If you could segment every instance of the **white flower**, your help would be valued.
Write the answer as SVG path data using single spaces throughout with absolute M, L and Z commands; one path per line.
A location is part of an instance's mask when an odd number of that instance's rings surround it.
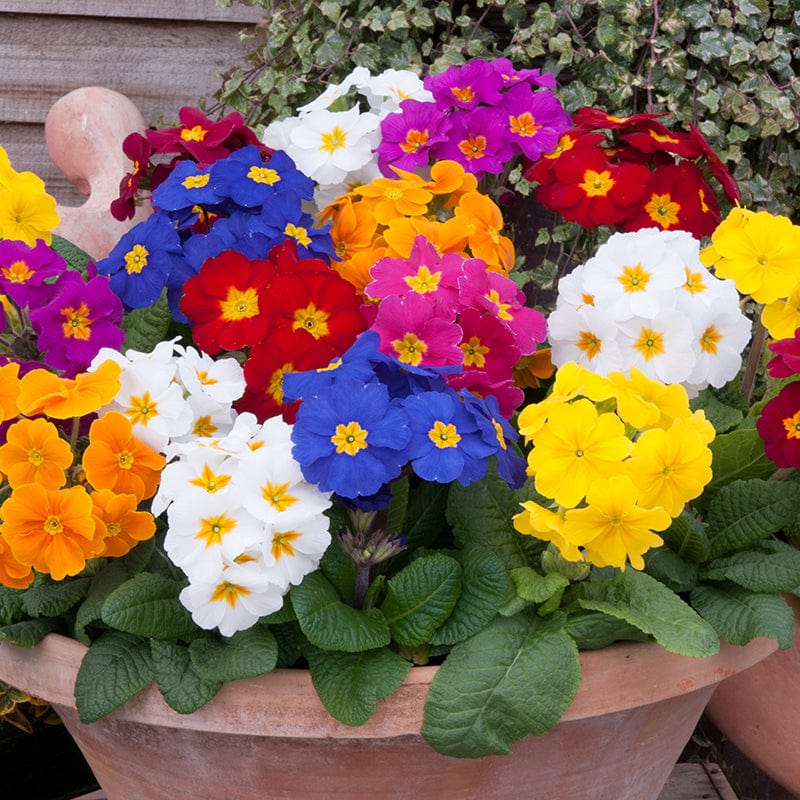
M 404 100 L 412 99 L 424 102 L 434 102 L 433 95 L 424 86 L 422 79 L 414 72 L 407 70 L 388 69 L 359 85 L 361 92 L 368 100 L 371 108 L 377 112 L 382 117 L 399 110 L 400 103 Z
M 741 353 L 751 338 L 751 322 L 739 309 L 736 303 L 732 309 L 723 305 L 714 308 L 703 308 L 696 310 L 692 317 L 695 357 L 694 367 L 688 378 L 688 382 L 699 388 L 706 384 L 716 387 L 721 387 L 737 375 L 741 366 Z
M 270 579 L 282 586 L 296 585 L 300 583 L 305 575 L 315 570 L 331 541 L 331 537 L 328 528 L 328 518 L 321 514 L 317 514 L 298 524 L 283 528 L 274 528 L 264 548 L 265 563 L 270 566 Z
M 186 400 L 193 413 L 193 419 L 189 431 L 180 437 L 172 437 L 172 443 L 181 442 L 193 442 L 204 439 L 215 440 L 228 434 L 232 428 L 236 413 L 229 403 L 221 403 L 206 395 L 199 394 L 187 396 Z
M 297 109 L 300 117 L 312 112 L 328 109 L 337 99 L 345 96 L 353 86 L 360 87 L 370 81 L 370 72 L 366 67 L 357 66 L 340 84 L 329 84 L 323 92 L 315 99 Z
M 619 323 L 618 339 L 625 369 L 635 367 L 651 378 L 667 383 L 680 383 L 688 378 L 694 363 L 694 355 L 692 347 L 692 328 L 690 320 L 682 313 L 672 310 L 667 310 L 651 318 L 636 317 Z
M 571 272 L 559 279 L 558 286 L 558 294 L 556 308 L 569 307 L 576 309 L 589 305 L 594 305 L 594 297 L 585 290 L 584 281 L 586 265 L 582 264 L 574 268 Z
M 315 111 L 302 117 L 301 123 L 293 128 L 289 135 L 289 143 L 285 150 L 294 161 L 298 169 L 319 183 L 338 183 L 346 179 L 347 174 L 364 166 L 373 158 L 373 149 L 380 143 L 376 128 L 380 125 L 378 116 L 371 113 L 360 113 L 357 105 L 346 112 Z
M 184 387 L 189 394 L 205 394 L 220 403 L 229 403 L 240 398 L 244 392 L 245 382 L 242 366 L 233 358 L 212 359 L 208 354 L 198 352 L 194 347 L 179 348 L 180 355 L 177 360 L 178 375 Z
M 374 179 L 383 177 L 377 163 L 377 159 L 373 159 L 361 168 L 348 173 L 346 177 L 342 182 L 326 184 L 318 184 L 315 189 L 314 196 L 314 204 L 317 210 L 321 210 L 332 203 L 338 198 L 359 186 L 368 184 Z
M 617 334 L 617 324 L 600 309 L 590 305 L 574 308 L 568 305 L 555 309 L 549 316 L 547 323 L 553 364 L 560 366 L 569 361 L 575 361 L 599 375 L 606 376 L 610 372 L 624 368 L 619 345 L 616 340 Z
M 275 120 L 268 125 L 263 133 L 262 140 L 265 145 L 275 150 L 287 151 L 290 146 L 290 137 L 293 130 L 301 125 L 302 120 L 298 117 L 292 117 L 281 120 Z

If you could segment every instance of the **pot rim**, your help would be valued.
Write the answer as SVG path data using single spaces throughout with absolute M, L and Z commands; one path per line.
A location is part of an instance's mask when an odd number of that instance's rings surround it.
M 427 689 L 439 667 L 435 666 L 414 666 L 398 691 L 378 703 L 374 714 L 363 726 L 348 727 L 330 716 L 315 693 L 308 670 L 282 668 L 256 678 L 227 682 L 207 705 L 189 715 L 180 715 L 167 705 L 154 683 L 104 719 L 109 721 L 149 723 L 180 729 L 228 731 L 238 734 L 312 738 L 419 735 Z M 577 720 L 636 707 L 706 688 L 759 662 L 778 648 L 773 639 L 758 638 L 743 647 L 722 642 L 719 653 L 702 659 L 670 653 L 654 642 L 619 642 L 598 650 L 580 652 L 582 680 L 575 699 L 562 717 L 562 721 Z M 24 648 L 0 641 L 0 678 L 20 689 L 51 702 L 56 707 L 75 708 L 74 683 L 86 646 L 73 639 L 51 632 L 35 648 Z

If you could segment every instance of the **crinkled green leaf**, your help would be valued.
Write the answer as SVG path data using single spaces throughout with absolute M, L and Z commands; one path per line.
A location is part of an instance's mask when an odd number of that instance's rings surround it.
M 793 547 L 776 542 L 776 547 L 758 551 L 750 550 L 713 560 L 707 567 L 705 577 L 710 580 L 719 581 L 729 580 L 751 591 L 769 593 L 792 592 L 800 587 L 800 552 Z
M 462 568 L 462 588 L 452 612 L 441 627 L 436 630 L 430 638 L 431 645 L 451 645 L 470 637 L 483 628 L 498 612 L 502 604 L 511 596 L 512 588 L 507 573 L 501 562 L 490 550 L 480 547 L 474 547 L 464 553 L 460 560 Z
M 75 685 L 75 696 L 78 713 L 82 723 L 94 722 L 110 713 L 146 688 L 155 678 L 154 668 L 149 640 L 119 631 L 106 631 L 94 642 L 85 655 L 78 672 Z
M 673 519 L 671 525 L 661 535 L 666 546 L 687 562 L 702 563 L 710 556 L 710 545 L 705 526 L 690 513 L 683 511 L 679 516 Z
M 4 586 L 0 586 L 0 625 L 8 625 L 18 620 L 24 615 L 23 606 L 24 590 L 15 589 Z
M 391 639 L 389 625 L 381 610 L 374 608 L 363 611 L 355 609 L 343 602 L 330 582 L 321 573 L 309 573 L 300 585 L 292 587 L 290 595 L 300 628 L 311 643 L 324 650 L 359 652 L 374 649 L 388 645 Z
M 129 573 L 120 559 L 112 559 L 99 573 L 93 577 L 88 594 L 77 610 L 74 626 L 74 637 L 88 646 L 91 641 L 86 629 L 91 625 L 101 620 L 103 604 L 109 595 L 129 578 Z
M 528 566 L 511 570 L 509 574 L 514 584 L 517 595 L 524 600 L 535 603 L 543 603 L 564 589 L 569 583 L 569 579 L 558 573 L 552 572 L 542 575 Z
M 711 556 L 716 557 L 749 547 L 775 533 L 791 523 L 797 515 L 798 486 L 791 482 L 754 480 L 737 481 L 721 489 L 711 502 L 708 515 Z
M 122 327 L 125 332 L 125 340 L 122 348 L 123 352 L 129 349 L 147 353 L 151 352 L 157 344 L 165 339 L 172 319 L 167 300 L 165 291 L 157 302 L 143 308 L 134 309 L 126 313 L 123 319 Z
M 709 388 L 700 393 L 698 397 L 692 400 L 691 405 L 692 410 L 703 410 L 707 418 L 712 424 L 718 433 L 723 433 L 736 427 L 744 418 L 744 412 L 740 409 L 723 403 Z
M 577 648 L 572 638 L 565 632 L 563 615 L 553 615 L 543 620 L 519 616 L 511 618 L 497 617 L 481 633 L 455 646 L 437 673 L 430 688 L 423 718 L 422 735 L 437 751 L 446 755 L 472 758 L 492 754 L 507 754 L 514 742 L 526 736 L 543 734 L 556 724 L 575 696 L 580 680 L 580 667 Z
M 81 601 L 88 593 L 92 579 L 87 577 L 68 579 L 61 581 L 54 581 L 47 576 L 42 576 L 25 591 L 23 604 L 25 612 L 33 617 L 49 616 L 54 617 L 61 615 Z
M 709 446 L 712 452 L 712 478 L 705 490 L 709 495 L 715 492 L 725 485 L 737 480 L 744 480 L 752 478 L 768 478 L 775 470 L 775 466 L 765 455 L 762 440 L 754 428 L 736 430 L 717 436 Z
M 48 633 L 58 630 L 61 623 L 57 618 L 43 618 L 31 620 L 23 620 L 4 626 L 0 627 L 0 641 L 5 639 L 22 647 L 35 647 Z
M 187 609 L 180 603 L 178 596 L 182 588 L 182 583 L 156 574 L 143 572 L 136 575 L 115 589 L 104 601 L 101 611 L 101 618 L 108 626 L 136 635 L 161 639 L 179 639 L 191 637 L 196 628 Z
M 690 595 L 693 607 L 715 628 L 721 638 L 735 645 L 743 645 L 755 638 L 764 637 L 776 639 L 781 649 L 788 648 L 793 641 L 794 629 L 794 619 L 791 607 L 777 594 L 754 593 L 732 583 L 716 586 L 702 585 L 695 588 Z
M 272 671 L 276 666 L 278 655 L 278 644 L 274 635 L 266 625 L 258 624 L 248 629 L 237 632 L 227 638 L 210 637 L 196 639 L 190 643 L 189 651 L 195 671 L 209 682 L 224 682 L 258 676 Z
M 427 643 L 435 630 L 441 626 L 453 609 L 461 591 L 462 581 L 462 569 L 456 560 L 442 553 L 416 559 L 398 573 L 388 580 L 386 596 L 381 606 L 381 610 L 388 622 L 394 640 L 401 645 L 415 646 Z
M 645 572 L 667 586 L 675 593 L 688 591 L 696 585 L 699 573 L 698 565 L 684 560 L 677 554 L 667 547 L 653 548 L 645 554 Z
M 403 659 L 387 648 L 383 648 L 356 653 L 329 652 L 312 647 L 304 648 L 314 687 L 321 701 L 332 716 L 346 725 L 355 726 L 363 724 L 372 716 L 377 702 L 393 693 L 402 683 L 411 667 L 411 663 Z
M 617 641 L 646 641 L 650 639 L 649 635 L 624 620 L 596 611 L 582 609 L 569 614 L 566 625 L 566 631 L 574 639 L 579 650 L 590 650 L 604 648 Z
M 50 247 L 64 258 L 70 268 L 79 272 L 85 276 L 88 262 L 93 260 L 91 256 L 79 247 L 70 241 L 58 235 L 53 235 Z
M 645 573 L 629 568 L 623 571 L 611 571 L 595 572 L 593 577 L 577 585 L 575 591 L 581 607 L 598 611 L 622 619 L 649 634 L 667 650 L 686 656 L 703 657 L 715 654 L 719 648 L 719 641 L 714 629 L 675 593 L 655 579 Z
M 172 642 L 154 640 L 150 641 L 154 671 L 159 690 L 170 707 L 182 714 L 190 714 L 205 705 L 221 688 L 223 682 L 210 680 L 198 671 L 190 655 L 188 647 Z

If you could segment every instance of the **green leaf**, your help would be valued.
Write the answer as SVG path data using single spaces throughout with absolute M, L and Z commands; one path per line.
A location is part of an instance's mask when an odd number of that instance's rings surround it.
M 224 682 L 258 676 L 272 671 L 276 666 L 278 655 L 278 644 L 274 635 L 266 625 L 257 624 L 246 630 L 240 631 L 228 638 L 209 637 L 196 639 L 189 646 L 189 652 L 196 672 L 210 682 Z
M 0 641 L 5 639 L 22 647 L 34 647 L 49 633 L 59 629 L 60 623 L 58 619 L 48 618 L 41 618 L 33 620 L 24 620 L 0 627 Z
M 693 411 L 701 408 L 718 433 L 722 433 L 736 427 L 744 418 L 743 410 L 724 404 L 714 395 L 710 389 L 705 389 L 690 404 Z
M 58 235 L 53 235 L 50 247 L 65 259 L 70 269 L 76 270 L 85 276 L 88 262 L 93 260 L 91 256 L 79 247 L 70 241 Z
M 308 662 L 311 676 L 316 692 L 330 714 L 345 725 L 355 726 L 363 724 L 372 716 L 377 702 L 393 693 L 402 683 L 412 665 L 387 648 L 383 648 L 357 653 L 330 652 L 310 647 L 303 649 Z
M 723 486 L 736 480 L 754 478 L 768 478 L 775 470 L 775 466 L 765 455 L 762 441 L 755 429 L 749 428 L 736 430 L 717 436 L 709 445 L 712 452 L 712 480 L 706 485 L 705 494 L 713 494 Z
M 526 736 L 543 734 L 557 723 L 574 698 L 580 682 L 580 665 L 574 640 L 564 631 L 563 615 L 553 615 L 543 620 L 519 616 L 511 618 L 498 617 L 479 634 L 454 647 L 432 681 L 423 718 L 422 735 L 438 752 L 451 756 L 472 758 L 492 754 L 509 754 L 512 743 Z
M 191 658 L 188 647 L 172 642 L 161 641 L 153 639 L 150 643 L 155 675 L 159 690 L 169 706 L 179 713 L 184 714 L 192 713 L 203 706 L 218 692 L 222 685 L 222 681 L 210 681 L 197 670 Z
M 711 552 L 713 558 L 749 547 L 788 526 L 797 517 L 797 485 L 791 482 L 754 480 L 737 481 L 721 489 L 711 502 L 708 516 Z
M 23 602 L 25 590 L 15 589 L 4 586 L 0 586 L 0 625 L 7 625 L 16 621 L 24 615 L 23 606 Z
M 569 580 L 559 573 L 548 572 L 545 576 L 528 567 L 522 567 L 510 571 L 510 576 L 514 584 L 517 595 L 524 600 L 535 603 L 544 603 L 569 585 Z
M 352 598 L 354 594 L 356 571 L 356 566 L 353 560 L 346 555 L 340 546 L 338 536 L 334 536 L 330 544 L 327 548 L 320 562 L 320 569 L 322 573 L 335 587 L 339 596 L 345 598 Z
M 713 628 L 676 594 L 651 576 L 628 567 L 625 571 L 595 570 L 593 577 L 576 586 L 575 590 L 581 607 L 602 612 L 624 620 L 650 635 L 667 650 L 678 654 L 695 657 L 703 657 L 715 654 L 719 648 L 718 638 Z
M 351 652 L 360 652 L 386 646 L 391 640 L 389 624 L 381 611 L 374 608 L 363 611 L 352 608 L 341 601 L 334 587 L 319 573 L 309 573 L 300 585 L 292 587 L 290 595 L 300 628 L 311 643 L 321 649 Z
M 678 517 L 674 518 L 669 528 L 661 534 L 666 546 L 683 559 L 695 563 L 703 563 L 710 555 L 710 545 L 705 526 L 690 513 L 683 511 Z
M 82 723 L 94 722 L 110 713 L 146 688 L 154 679 L 155 675 L 149 640 L 118 631 L 109 631 L 102 634 L 86 653 L 79 669 L 75 685 L 75 696 L 78 713 Z
M 692 604 L 697 610 L 716 630 L 721 638 L 735 645 L 744 645 L 758 636 L 776 639 L 781 650 L 791 646 L 794 634 L 794 619 L 792 610 L 779 594 L 754 593 L 734 584 L 725 584 L 721 586 L 702 585 L 695 588 L 690 595 Z
M 440 627 L 453 610 L 461 590 L 461 567 L 455 559 L 440 553 L 416 559 L 387 582 L 387 595 L 380 608 L 389 624 L 393 639 L 401 645 L 415 646 L 427 643 L 435 630 Z
M 696 563 L 688 563 L 666 546 L 650 549 L 644 556 L 646 573 L 667 586 L 674 592 L 684 592 L 689 590 L 697 584 L 699 569 Z
M 602 612 L 582 609 L 570 614 L 566 624 L 566 631 L 574 639 L 579 650 L 590 650 L 604 648 L 617 641 L 648 641 L 651 637 L 638 628 L 621 619 L 606 614 Z
M 450 645 L 464 640 L 477 633 L 493 618 L 503 604 L 510 596 L 512 587 L 501 561 L 488 549 L 481 547 L 474 547 L 464 553 L 460 560 L 462 568 L 462 588 L 452 612 L 441 627 L 430 637 L 430 643 L 437 645 Z
M 78 603 L 87 595 L 92 579 L 87 577 L 60 581 L 54 581 L 48 577 L 42 576 L 27 589 L 24 595 L 24 609 L 32 617 L 48 616 L 53 617 L 60 616 Z
M 408 476 L 404 476 L 391 482 L 391 499 L 388 510 L 385 531 L 389 534 L 395 535 L 403 533 L 408 507 L 410 492 L 410 484 Z
M 412 551 L 419 548 L 432 545 L 440 534 L 447 529 L 447 521 L 445 515 L 449 487 L 445 484 L 426 482 L 420 482 L 410 494 L 404 525 L 403 532 L 407 540 L 407 551 Z
M 172 316 L 167 301 L 166 292 L 164 292 L 157 302 L 146 307 L 130 310 L 123 318 L 122 327 L 125 332 L 125 340 L 122 348 L 123 352 L 129 349 L 147 353 L 151 352 L 157 344 L 165 339 L 172 320 Z
M 77 611 L 74 626 L 74 637 L 88 646 L 92 642 L 86 630 L 90 625 L 101 620 L 103 604 L 109 595 L 129 578 L 128 572 L 120 559 L 112 559 L 98 574 L 93 577 L 89 591 L 85 599 Z
M 753 592 L 774 593 L 791 592 L 800 587 L 800 552 L 789 545 L 772 552 L 755 552 L 751 550 L 714 560 L 709 564 L 706 576 L 709 580 L 720 581 L 729 580 Z
M 178 598 L 183 584 L 157 574 L 143 572 L 138 574 L 114 590 L 104 602 L 101 611 L 101 618 L 107 625 L 128 633 L 161 639 L 178 639 L 191 637 L 196 628 L 188 611 L 181 604 Z

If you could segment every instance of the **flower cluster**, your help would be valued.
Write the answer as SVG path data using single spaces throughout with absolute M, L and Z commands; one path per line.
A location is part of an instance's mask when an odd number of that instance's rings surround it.
M 699 242 L 687 232 L 648 228 L 633 232 L 613 234 L 584 265 L 580 265 L 559 282 L 557 305 L 548 318 L 548 333 L 555 365 L 575 361 L 601 375 L 636 367 L 650 377 L 668 383 L 682 383 L 693 395 L 708 385 L 720 387 L 735 377 L 741 366 L 741 352 L 750 340 L 751 322 L 739 309 L 739 295 L 733 282 L 715 277 L 700 261 Z
M 537 492 L 552 502 L 549 506 L 528 500 L 513 521 L 518 531 L 554 543 L 565 559 L 624 569 L 627 561 L 636 569 L 644 568 L 643 553 L 664 543 L 656 531 L 664 531 L 690 500 L 699 496 L 712 476 L 710 443 L 716 434 L 702 411 L 691 412 L 686 393 L 679 385 L 652 380 L 635 368 L 601 377 L 571 361 L 558 368 L 550 395 L 542 402 L 524 407 L 519 416 L 519 430 L 532 447 L 527 459 Z
M 2 390 L 2 419 L 5 423 L 4 443 L 0 446 L 0 472 L 4 477 L 0 489 L 7 497 L 0 508 L 0 584 L 23 589 L 34 580 L 34 571 L 50 575 L 55 581 L 80 573 L 91 558 L 123 556 L 139 542 L 151 538 L 157 529 L 152 514 L 139 508 L 141 502 L 155 495 L 164 458 L 134 435 L 130 419 L 117 412 L 99 413 L 120 389 L 120 368 L 109 360 L 92 372 L 81 372 L 74 378 L 61 378 L 48 369 L 34 369 L 20 378 L 18 365 L 13 363 L 0 367 Z M 80 434 L 87 428 L 88 445 Z
M 46 192 L 44 182 L 33 173 L 27 171 L 17 172 L 11 165 L 5 150 L 0 146 L 0 239 L 18 240 L 34 247 L 38 239 L 43 239 L 46 244 L 50 244 L 52 231 L 59 221 L 54 198 Z
M 440 74 L 426 76 L 422 85 L 433 97 L 432 101 L 409 98 L 402 101 L 398 111 L 387 116 L 381 123 L 381 142 L 377 149 L 379 166 L 384 175 L 391 176 L 393 167 L 411 170 L 444 160 L 454 160 L 480 180 L 485 174 L 501 175 L 515 157 L 521 154 L 531 163 L 554 149 L 560 137 L 570 126 L 570 119 L 559 101 L 549 90 L 555 86 L 555 78 L 536 69 L 516 70 L 508 59 L 501 58 L 488 62 L 476 58 L 463 65 L 452 66 Z
M 712 232 L 721 219 L 717 196 L 706 178 L 704 167 L 721 187 L 731 204 L 741 199 L 736 182 L 696 128 L 690 125 L 688 133 L 668 129 L 652 114 L 639 114 L 629 117 L 616 117 L 598 109 L 584 107 L 573 115 L 573 127 L 562 136 L 554 150 L 523 170 L 524 177 L 539 184 L 536 197 L 543 205 L 587 229 L 609 224 L 627 232 L 655 226 L 665 230 L 686 230 L 699 238 Z

